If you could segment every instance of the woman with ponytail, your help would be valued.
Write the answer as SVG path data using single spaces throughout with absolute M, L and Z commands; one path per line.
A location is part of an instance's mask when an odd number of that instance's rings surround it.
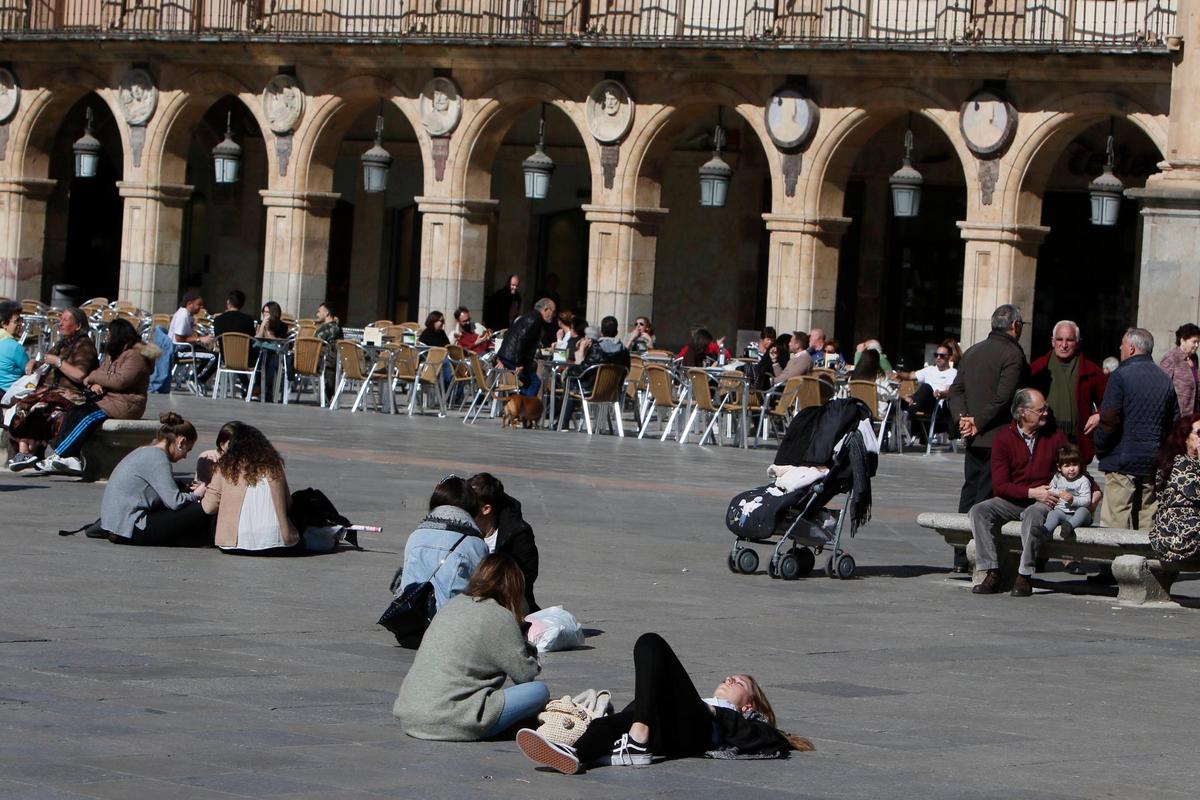
M 702 699 L 678 658 L 661 635 L 646 632 L 634 646 L 635 694 L 633 702 L 619 713 L 594 719 L 573 748 L 556 743 L 528 728 L 517 732 L 517 743 L 530 759 L 568 775 L 580 771 L 582 765 L 647 766 L 656 758 L 700 756 L 715 758 L 785 758 L 792 750 L 804 752 L 815 749 L 809 740 L 777 730 L 774 711 L 758 683 L 748 674 L 729 674 L 707 699 Z
M 194 483 L 190 492 L 182 490 L 174 477 L 171 465 L 185 459 L 198 438 L 194 426 L 177 413 L 167 412 L 160 416 L 160 427 L 153 443 L 132 451 L 115 468 L 103 495 L 100 524 L 112 543 L 159 546 L 208 546 L 212 544 L 212 529 L 210 519 L 198 503 L 205 490 L 204 484 Z

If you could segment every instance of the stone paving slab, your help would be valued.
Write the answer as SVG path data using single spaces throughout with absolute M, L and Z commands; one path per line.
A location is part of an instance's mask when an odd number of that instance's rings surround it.
M 1114 594 L 1062 573 L 1048 573 L 1034 598 L 973 597 L 964 578 L 948 574 L 949 548 L 914 522 L 918 512 L 954 508 L 962 462 L 951 454 L 883 456 L 872 521 L 850 542 L 861 576 L 847 583 L 815 576 L 791 583 L 729 573 L 724 560 L 732 541 L 721 520 L 730 496 L 764 481 L 771 453 L 534 431 L 501 431 L 497 424 L 273 407 L 174 396 L 152 399 L 152 412 L 172 406 L 196 422 L 205 448 L 228 418 L 259 424 L 284 452 L 292 487 L 319 486 L 355 521 L 384 525 L 384 534 L 362 536 L 367 551 L 297 559 L 234 558 L 212 551 L 131 548 L 54 533 L 95 518 L 103 485 L 0 472 L 0 532 L 6 543 L 0 584 L 0 797 L 59 798 L 498 798 L 502 797 L 993 798 L 1194 797 L 1195 693 L 1196 611 L 1115 608 Z M 452 745 L 408 739 L 390 715 L 391 701 L 412 658 L 373 623 L 388 600 L 387 584 L 437 479 L 484 469 L 494 472 L 523 503 L 542 550 L 539 602 L 565 604 L 591 631 L 586 650 L 545 656 L 543 674 L 554 695 L 605 686 L 623 703 L 632 694 L 631 644 L 646 629 L 668 637 L 705 691 L 734 669 L 752 672 L 766 686 L 783 726 L 814 739 L 819 750 L 781 762 L 677 761 L 640 770 L 598 769 L 572 779 L 533 768 L 510 741 Z M 1175 586 L 1185 602 L 1196 603 L 1198 584 L 1186 578 Z

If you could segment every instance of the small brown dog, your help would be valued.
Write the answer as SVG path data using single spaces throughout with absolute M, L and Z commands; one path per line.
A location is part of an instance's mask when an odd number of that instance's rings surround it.
M 515 428 L 518 419 L 524 429 L 540 427 L 540 423 L 543 412 L 543 403 L 540 397 L 529 397 L 518 395 L 514 395 L 507 398 L 503 406 L 501 418 L 501 427 Z

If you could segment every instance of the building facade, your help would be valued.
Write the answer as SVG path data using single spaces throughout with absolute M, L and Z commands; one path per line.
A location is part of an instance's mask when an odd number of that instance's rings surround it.
M 1125 326 L 1141 320 L 1166 347 L 1170 330 L 1198 317 L 1196 209 L 1190 174 L 1200 162 L 1178 111 L 1193 93 L 1184 33 L 1194 17 L 1186 0 L 904 0 L 779 3 L 707 0 L 506 3 L 498 0 L 305 0 L 123 3 L 104 0 L 15 0 L 0 13 L 0 296 L 46 298 L 58 283 L 160 312 L 174 308 L 183 289 L 199 287 L 213 308 L 232 287 L 304 317 L 329 298 L 347 323 L 410 319 L 467 304 L 479 316 L 486 295 L 517 273 L 527 307 L 555 276 L 561 301 L 589 318 L 650 316 L 667 343 L 682 343 L 690 326 L 704 324 L 720 336 L 770 323 L 782 331 L 822 326 L 844 345 L 874 335 L 906 365 L 919 364 L 928 345 L 950 334 L 969 344 L 985 336 L 993 307 L 1015 301 L 1034 322 L 1025 344 L 1044 351 L 1055 319 L 1077 318 L 1095 355 L 1108 355 Z M 1090 226 L 1088 183 L 1101 173 L 1112 136 L 1115 173 L 1127 191 L 1115 226 Z M 888 180 L 904 158 L 906 131 L 913 142 L 911 163 L 924 179 L 918 216 L 895 217 Z M 701 207 L 698 169 L 711 158 L 718 125 L 732 174 L 724 207 Z M 544 125 L 544 151 L 556 164 L 545 199 L 526 200 L 521 169 Z M 378 119 L 391 161 L 384 192 L 365 192 L 361 155 L 375 144 Z M 76 178 L 73 149 L 91 114 L 100 152 L 95 178 Z M 237 182 L 216 183 L 212 151 L 228 132 L 241 151 Z

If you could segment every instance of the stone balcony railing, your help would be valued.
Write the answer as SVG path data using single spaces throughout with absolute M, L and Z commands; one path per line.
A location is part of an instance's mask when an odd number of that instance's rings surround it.
M 1178 0 L 0 0 L 0 39 L 120 38 L 189 41 L 201 40 L 471 42 L 598 45 L 800 48 L 827 47 L 940 49 L 951 48 L 1070 50 L 1120 52 L 1166 50 L 1166 38 L 1174 33 Z

